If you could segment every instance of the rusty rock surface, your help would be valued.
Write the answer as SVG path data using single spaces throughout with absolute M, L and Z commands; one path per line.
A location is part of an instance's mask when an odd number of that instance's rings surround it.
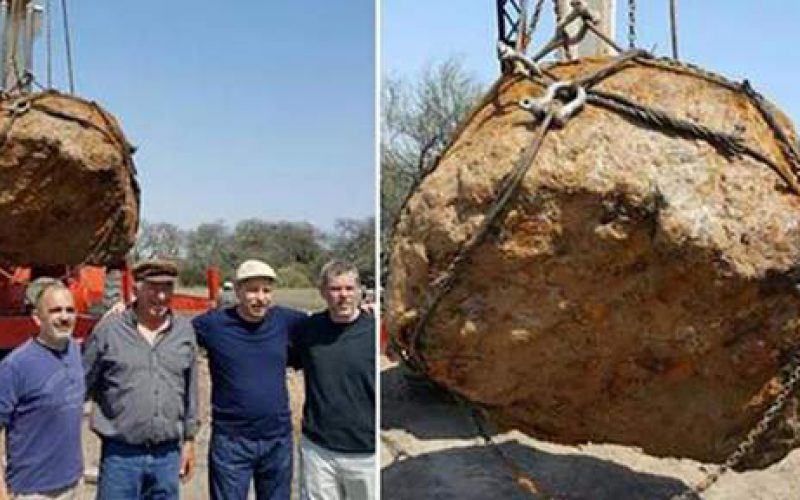
M 44 92 L 17 99 L 0 102 L 0 244 L 0 262 L 16 265 L 54 265 L 88 263 L 99 264 L 119 264 L 133 244 L 138 226 L 139 192 L 129 146 L 116 120 L 96 104 L 53 92 Z
M 562 128 L 550 131 L 510 207 L 474 252 L 433 314 L 420 338 L 419 351 L 433 380 L 486 407 L 495 420 L 535 436 L 564 443 L 605 442 L 639 446 L 651 454 L 720 462 L 733 451 L 776 396 L 779 368 L 800 344 L 800 300 L 793 286 L 800 257 L 800 198 L 772 168 L 749 156 L 725 156 L 707 142 L 664 132 L 594 105 L 588 105 Z M 387 292 L 389 325 L 402 347 L 408 344 L 434 280 L 441 276 L 463 243 L 479 227 L 500 183 L 534 136 L 535 118 L 516 104 L 524 97 L 543 94 L 543 87 L 517 75 L 501 78 L 408 201 L 395 228 Z M 745 143 L 763 152 L 782 168 L 789 168 L 771 129 L 747 97 L 693 71 L 633 63 L 595 87 L 723 132 L 742 134 Z M 776 461 L 799 443 L 795 400 L 744 467 L 761 466 Z M 607 61 L 590 60 L 554 66 L 553 71 L 564 80 L 594 71 Z M 777 111 L 778 121 L 794 142 L 797 138 L 787 118 Z

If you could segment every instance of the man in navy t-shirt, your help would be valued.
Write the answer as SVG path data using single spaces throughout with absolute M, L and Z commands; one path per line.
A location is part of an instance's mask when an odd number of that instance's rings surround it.
M 0 473 L 0 498 L 34 495 L 63 499 L 77 498 L 76 488 L 83 472 L 83 466 L 80 434 L 85 390 L 80 348 L 71 337 L 76 321 L 76 313 L 73 297 L 64 285 L 55 280 L 45 281 L 33 282 L 35 309 L 33 319 L 40 329 L 37 335 L 16 349 L 0 363 L 0 429 L 6 428 L 7 466 L 4 475 Z
M 233 307 L 213 310 L 193 320 L 199 346 L 207 350 L 212 386 L 212 436 L 209 448 L 209 485 L 211 499 L 246 499 L 250 482 L 254 481 L 257 500 L 288 499 L 290 495 L 292 470 L 292 432 L 286 378 L 290 329 L 306 317 L 305 313 L 272 304 L 272 292 L 276 277 L 274 270 L 264 262 L 248 259 L 236 271 L 235 288 L 238 304 Z

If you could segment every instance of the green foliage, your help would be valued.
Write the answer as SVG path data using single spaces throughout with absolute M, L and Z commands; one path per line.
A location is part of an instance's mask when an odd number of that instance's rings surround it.
M 142 221 L 139 228 L 139 232 L 136 243 L 132 251 L 132 256 L 134 260 L 138 260 L 156 257 L 177 258 L 181 257 L 181 252 L 186 240 L 186 233 L 173 224 L 167 223 L 150 223 L 146 221 Z
M 394 223 L 409 192 L 424 173 L 434 166 L 437 158 L 442 152 L 461 121 L 476 102 L 482 92 L 482 88 L 471 75 L 465 71 L 462 64 L 457 59 L 450 59 L 425 69 L 418 81 L 410 82 L 399 78 L 385 77 L 382 88 L 380 159 L 381 163 L 381 249 L 387 249 Z
M 374 250 L 375 242 L 375 219 L 371 217 L 366 219 L 341 219 L 336 222 L 336 233 L 334 237 L 331 251 L 333 257 L 351 262 L 358 268 L 362 283 L 370 288 L 375 286 L 375 254 Z
M 233 279 L 237 265 L 247 259 L 255 258 L 269 263 L 278 272 L 282 287 L 301 288 L 314 287 L 322 265 L 334 255 L 353 261 L 369 280 L 374 274 L 374 217 L 362 219 L 345 219 L 337 221 L 334 231 L 328 235 L 306 222 L 270 222 L 255 218 L 239 221 L 232 230 L 222 221 L 201 224 L 194 229 L 182 230 L 171 224 L 142 222 L 140 235 L 132 255 L 133 260 L 158 256 L 179 260 L 181 284 L 189 287 L 206 285 L 206 269 L 213 266 L 220 270 L 223 280 Z
M 280 268 L 276 270 L 278 277 L 280 286 L 287 288 L 314 288 L 315 286 L 314 280 L 307 265 L 296 263 Z

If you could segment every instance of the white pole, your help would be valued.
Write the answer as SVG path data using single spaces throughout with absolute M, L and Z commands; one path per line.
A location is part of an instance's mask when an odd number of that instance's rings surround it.
M 594 15 L 597 22 L 595 26 L 602 33 L 611 40 L 615 40 L 615 18 L 616 4 L 615 0 L 583 0 L 584 4 Z M 598 38 L 595 34 L 589 31 L 579 43 L 570 47 L 573 57 L 607 56 L 615 54 L 614 50 L 606 43 Z M 562 16 L 566 17 L 572 9 L 570 4 L 571 0 L 558 0 Z M 575 35 L 579 30 L 581 22 L 576 20 L 567 27 L 567 32 L 571 35 Z

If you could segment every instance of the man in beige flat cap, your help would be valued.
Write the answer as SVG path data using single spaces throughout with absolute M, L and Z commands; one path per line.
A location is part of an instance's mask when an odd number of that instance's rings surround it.
M 152 498 L 177 499 L 179 494 L 179 478 L 185 482 L 191 478 L 195 462 L 194 439 L 197 428 L 197 347 L 193 328 L 189 320 L 173 314 L 170 305 L 178 272 L 174 262 L 155 259 L 139 263 L 132 269 L 136 286 L 136 301 L 121 314 L 108 315 L 101 320 L 87 341 L 83 359 L 88 396 L 96 401 L 91 427 L 102 439 L 101 461 L 97 489 L 98 499 L 143 499 Z

